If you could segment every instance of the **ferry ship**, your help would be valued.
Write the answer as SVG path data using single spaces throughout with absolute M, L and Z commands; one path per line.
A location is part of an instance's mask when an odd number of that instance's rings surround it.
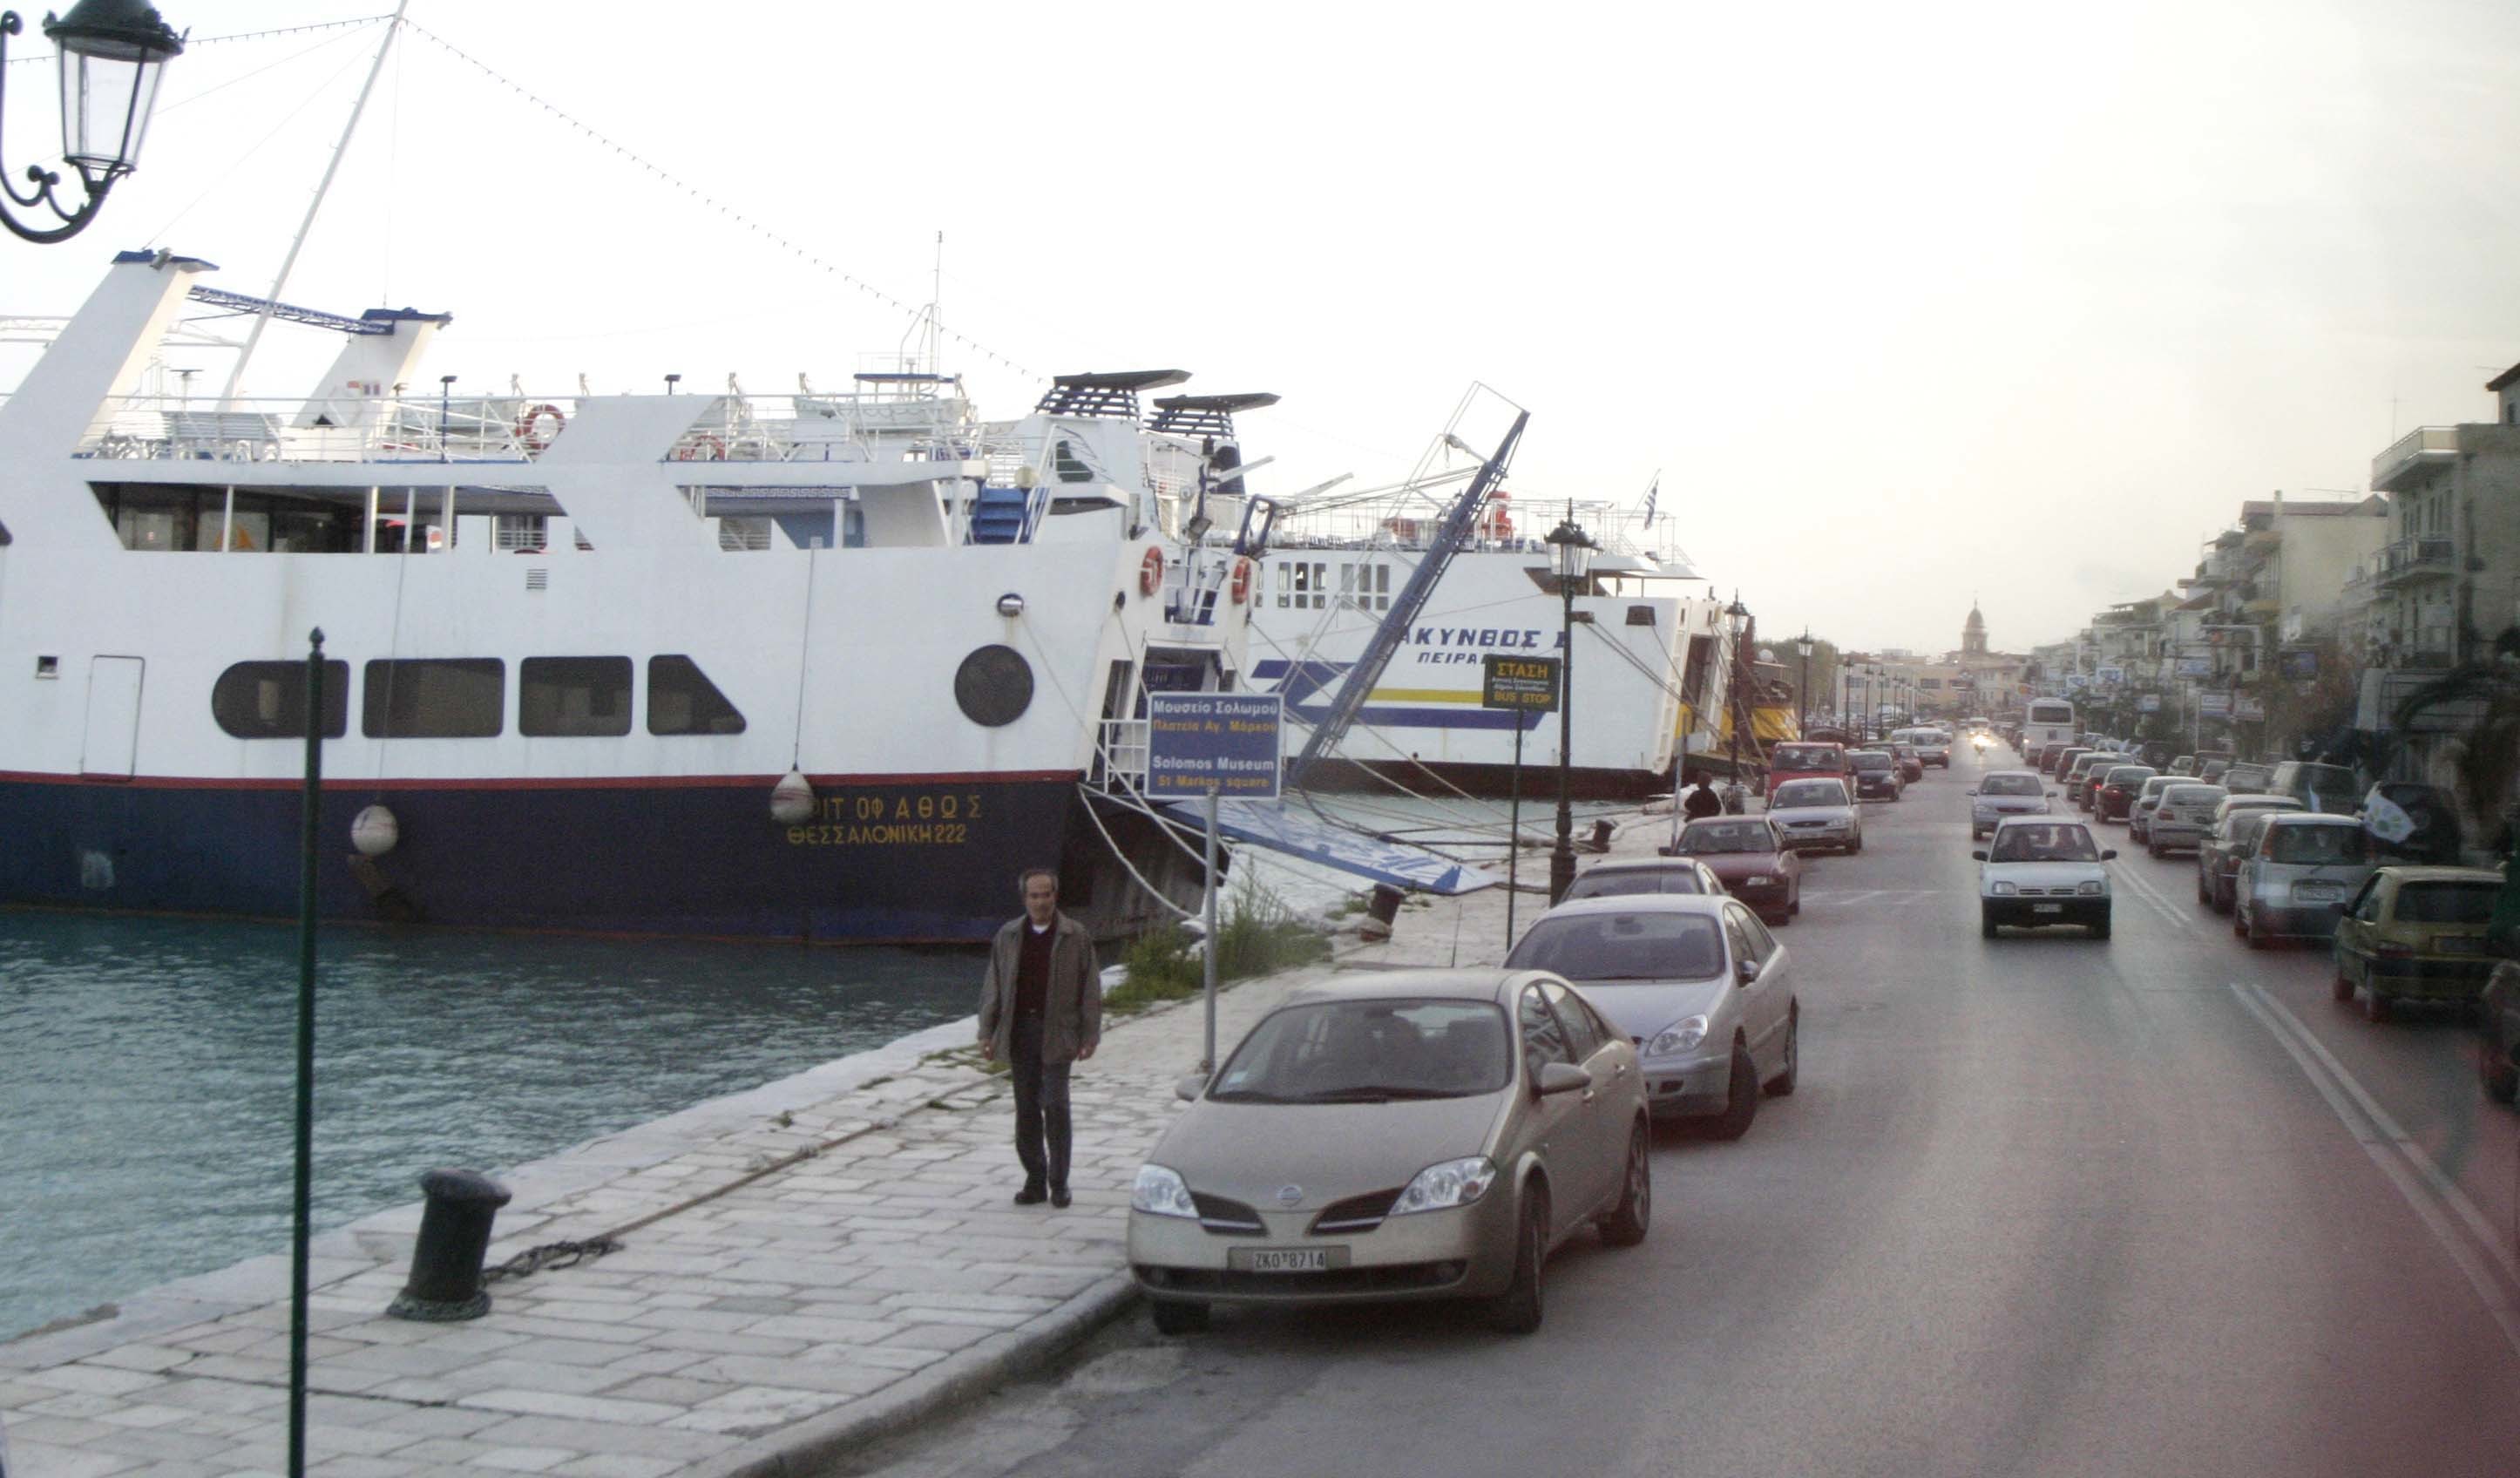
M 1545 541 L 1517 525 L 1510 497 L 1499 492 L 1480 512 L 1474 540 L 1456 552 L 1341 745 L 1306 782 L 1324 786 L 1504 795 L 1512 783 L 1515 730 L 1521 729 L 1525 793 L 1554 788 L 1561 727 L 1555 714 L 1482 708 L 1483 658 L 1490 654 L 1562 654 L 1568 625 Z M 1671 788 L 1682 756 L 1717 750 L 1723 735 L 1730 641 L 1720 601 L 1686 588 L 1704 579 L 1675 550 L 1647 548 L 1632 514 L 1602 502 L 1542 505 L 1552 517 L 1563 511 L 1602 545 L 1574 603 L 1571 792 L 1593 798 L 1630 798 Z M 1377 510 L 1307 513 L 1299 505 L 1281 518 L 1260 564 L 1250 624 L 1253 685 L 1283 693 L 1293 717 L 1318 717 L 1423 555 L 1437 521 Z
M 1018 869 L 1058 867 L 1065 905 L 1107 938 L 1198 896 L 1200 862 L 1135 793 L 1131 757 L 1109 751 L 1154 692 L 1228 691 L 1243 684 L 1254 545 L 1197 515 L 1200 490 L 1232 446 L 1230 397 L 1175 396 L 1142 422 L 1139 395 L 1187 379 L 1173 371 L 1064 377 L 1020 420 L 983 423 L 949 376 L 864 375 L 846 394 L 415 395 L 423 353 L 451 318 L 404 310 L 342 317 L 218 292 L 198 258 L 126 252 L 0 408 L 0 903 L 278 917 L 296 912 L 301 765 L 310 719 L 325 738 L 318 894 L 325 917 L 546 929 L 871 942 L 979 941 L 1014 911 Z M 310 396 L 278 402 L 164 395 L 151 368 L 159 343 L 194 299 L 343 336 L 338 358 Z M 322 629 L 322 711 L 304 699 L 309 633 Z

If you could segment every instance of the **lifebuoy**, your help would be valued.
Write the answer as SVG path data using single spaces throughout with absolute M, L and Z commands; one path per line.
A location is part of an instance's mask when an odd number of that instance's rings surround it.
M 720 439 L 709 433 L 697 433 L 686 443 L 677 447 L 673 453 L 673 460 L 689 461 L 694 460 L 726 460 L 726 446 Z
M 1238 558 L 1233 570 L 1230 583 L 1230 594 L 1232 602 L 1237 605 L 1244 604 L 1248 600 L 1254 576 L 1254 562 L 1246 558 Z
M 566 417 L 556 405 L 541 403 L 528 408 L 519 418 L 516 426 L 517 439 L 526 450 L 538 452 L 548 446 L 565 425 Z M 550 436 L 538 434 L 539 424 L 546 416 L 554 423 Z
M 1164 568 L 1164 560 L 1161 551 L 1155 548 L 1148 548 L 1143 557 L 1139 581 L 1142 596 L 1152 596 L 1161 584 Z

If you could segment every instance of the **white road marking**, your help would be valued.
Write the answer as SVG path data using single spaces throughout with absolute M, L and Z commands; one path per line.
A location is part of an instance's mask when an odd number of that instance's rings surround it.
M 2481 1212 L 2289 1009 L 2252 982 L 2228 983 L 2238 1002 L 2273 1035 L 2348 1131 L 2375 1162 L 2468 1280 L 2516 1354 L 2520 1356 L 2520 1306 L 2486 1259 L 2520 1283 L 2520 1265 L 2493 1232 Z M 2463 1237 L 2450 1216 L 2466 1225 L 2470 1235 Z
M 2116 873 L 2136 892 L 2178 928 L 2184 930 L 2193 930 L 2193 920 L 2189 914 L 2172 902 L 2148 880 L 2132 868 Z

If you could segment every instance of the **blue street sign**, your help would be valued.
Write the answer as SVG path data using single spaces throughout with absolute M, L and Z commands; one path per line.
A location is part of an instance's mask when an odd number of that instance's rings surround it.
M 1276 799 L 1280 794 L 1282 705 L 1278 694 L 1149 694 L 1149 746 L 1146 794 L 1160 797 L 1203 796 L 1212 790 L 1227 799 Z

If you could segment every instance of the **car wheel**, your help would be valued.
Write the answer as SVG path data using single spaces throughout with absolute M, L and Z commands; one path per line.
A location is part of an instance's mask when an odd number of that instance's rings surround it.
M 1861 854 L 1863 848 L 1863 842 L 1860 833 L 1848 849 L 1849 855 Z
M 2252 913 L 2248 918 L 2245 927 L 2240 930 L 2245 938 L 2249 948 L 2253 950 L 2264 950 L 2270 947 L 2271 938 Z
M 2335 960 L 2333 978 L 2331 983 L 2332 999 L 2339 1003 L 2352 1002 L 2356 993 L 2356 986 L 2348 970 L 2345 957 L 2340 953 Z
M 2393 1018 L 2393 1004 L 2381 990 L 2376 980 L 2366 985 L 2363 1000 L 2363 1013 L 2366 1020 L 2375 1023 L 2385 1023 Z
M 1518 1226 L 1515 1264 L 1508 1288 L 1493 1301 L 1489 1313 L 1491 1324 L 1501 1332 L 1525 1335 L 1539 1329 L 1543 1316 L 1543 1277 L 1548 1240 L 1549 1209 L 1546 1189 L 1536 1184 L 1528 1190 Z
M 2211 896 L 2208 887 L 2205 873 L 2200 865 L 2196 876 L 2196 895 L 2198 904 L 2210 906 Z
M 2213 894 L 2211 905 L 2217 914 L 2232 914 L 2236 908 L 2236 901 L 2233 894 L 2218 879 L 2213 885 Z
M 2476 1039 L 2477 1062 L 2481 1088 L 2488 1097 L 2499 1103 L 2512 1103 L 2520 1095 L 2520 1067 L 2515 1067 L 2494 1032 L 2484 1030 Z
M 1746 1134 L 1756 1117 L 1760 1093 L 1755 1064 L 1745 1044 L 1736 1040 L 1732 1053 L 1727 1105 L 1710 1126 L 1711 1138 L 1723 1141 L 1736 1141 Z
M 2111 919 L 2108 912 L 2103 911 L 2096 921 L 2087 925 L 2088 934 L 2092 939 L 2105 941 L 2111 937 Z
M 1642 1123 L 1633 1128 L 1628 1152 L 1621 1199 L 1601 1224 L 1602 1238 L 1609 1245 L 1620 1247 L 1634 1246 L 1645 1239 L 1650 1218 L 1650 1176 L 1646 1130 Z
M 1163 1335 L 1180 1336 L 1203 1331 L 1209 1327 L 1209 1306 L 1204 1303 L 1158 1298 L 1150 1304 L 1151 1321 L 1156 1330 Z
M 1799 1055 L 1798 1033 L 1799 1012 L 1797 1008 L 1789 1010 L 1788 1029 L 1783 1052 L 1783 1064 L 1780 1070 L 1764 1085 L 1765 1091 L 1773 1097 L 1790 1097 L 1798 1084 Z
M 1994 939 L 1998 937 L 1999 927 L 1992 909 L 1982 905 L 1981 912 L 1981 937 L 1985 939 Z
M 2165 850 L 2158 841 L 2147 839 L 2146 844 L 2147 853 L 2152 859 L 2159 860 L 2166 856 Z

